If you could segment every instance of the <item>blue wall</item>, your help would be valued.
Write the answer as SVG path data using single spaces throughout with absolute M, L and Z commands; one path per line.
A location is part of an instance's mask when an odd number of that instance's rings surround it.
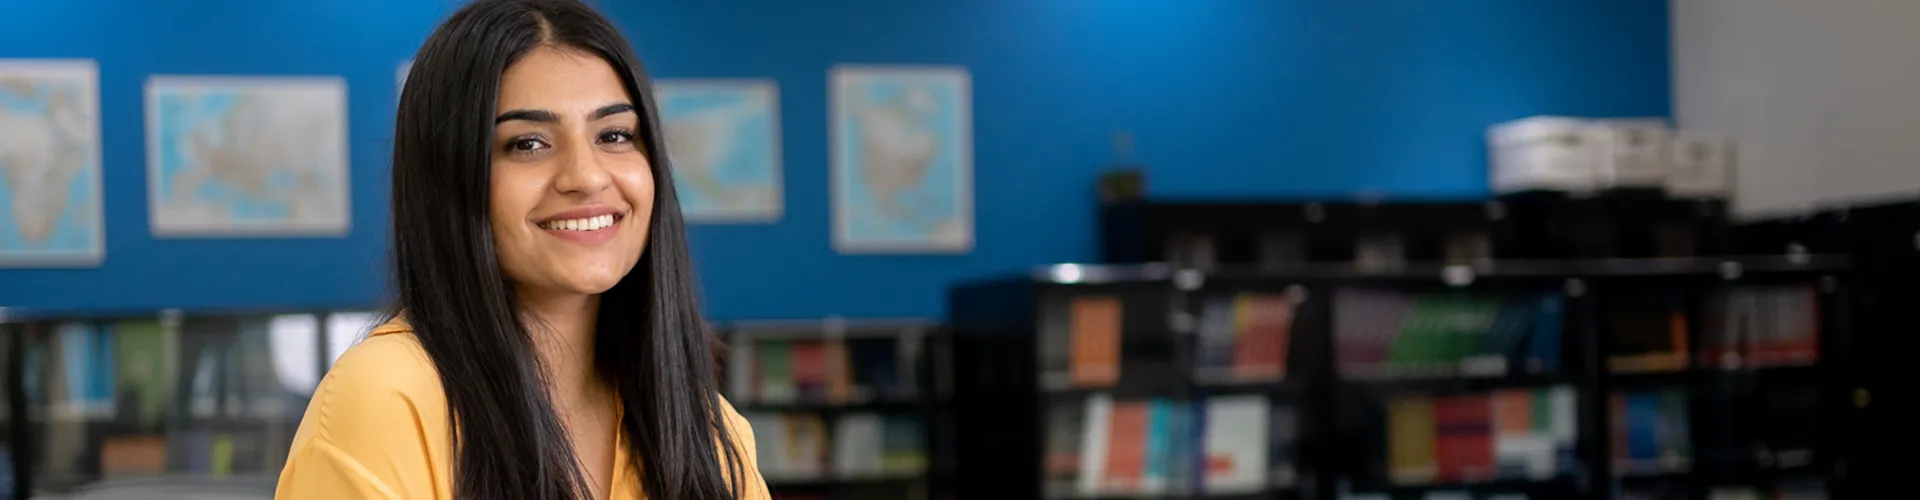
M 1575 1 L 1571 0 L 967 0 L 677 1 L 601 0 L 660 77 L 773 77 L 781 84 L 787 208 L 779 224 L 695 227 L 692 237 L 711 314 L 719 318 L 941 315 L 947 282 L 1097 256 L 1092 179 L 1111 160 L 1114 132 L 1132 133 L 1155 195 L 1226 197 L 1348 197 L 1364 191 L 1392 197 L 1475 197 L 1485 195 L 1484 127 L 1497 121 L 1544 112 L 1604 116 L 1666 116 L 1670 110 L 1666 0 Z M 385 169 L 396 69 L 453 4 L 447 0 L 173 0 L 6 0 L 10 15 L 0 19 L 0 57 L 91 57 L 101 64 L 108 258 L 99 270 L 0 270 L 0 305 L 60 308 L 252 307 L 351 305 L 376 301 L 381 294 L 386 202 Z M 146 227 L 142 81 L 151 74 L 339 74 L 349 79 L 354 231 L 344 239 L 256 240 L 153 240 Z M 977 245 L 963 256 L 839 256 L 831 249 L 827 192 L 826 73 L 836 63 L 964 64 L 973 74 Z

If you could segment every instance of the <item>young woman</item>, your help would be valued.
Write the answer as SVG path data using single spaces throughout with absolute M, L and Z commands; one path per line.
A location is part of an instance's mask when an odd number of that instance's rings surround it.
M 391 320 L 341 357 L 316 391 L 299 429 L 276 495 L 288 499 L 609 499 L 704 500 L 769 498 L 753 454 L 753 436 L 742 418 L 718 395 L 709 337 L 699 315 L 682 219 L 671 182 L 650 84 L 630 46 L 603 17 L 572 0 L 479 0 L 455 13 L 422 46 L 401 96 L 395 133 L 392 181 L 392 256 L 396 301 Z

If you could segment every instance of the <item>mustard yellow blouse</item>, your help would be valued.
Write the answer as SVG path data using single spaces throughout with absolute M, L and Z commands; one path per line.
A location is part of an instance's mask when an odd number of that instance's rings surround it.
M 405 323 L 396 321 L 380 326 L 366 339 L 342 355 L 317 388 L 300 424 L 276 490 L 276 498 L 287 500 L 323 499 L 452 500 L 452 454 L 447 404 L 437 373 L 422 346 Z M 722 404 L 747 476 L 744 486 L 737 488 L 741 500 L 770 500 L 767 488 L 758 470 L 753 433 L 746 421 L 723 399 Z M 615 469 L 618 480 L 611 485 L 611 499 L 641 499 L 645 496 L 625 447 L 616 444 Z

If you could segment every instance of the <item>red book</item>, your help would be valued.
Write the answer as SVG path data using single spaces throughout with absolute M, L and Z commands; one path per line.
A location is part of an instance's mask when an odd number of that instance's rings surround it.
M 1471 482 L 1492 479 L 1496 470 L 1492 434 L 1492 409 L 1489 397 L 1475 395 L 1438 398 L 1434 402 L 1436 427 L 1436 445 L 1439 464 L 1439 482 Z
M 827 368 L 825 347 L 823 343 L 818 341 L 803 341 L 792 344 L 791 356 L 793 383 L 801 400 L 824 400 L 827 396 Z
M 1107 491 L 1124 492 L 1136 491 L 1141 487 L 1140 483 L 1146 463 L 1146 446 L 1149 415 L 1147 403 L 1142 401 L 1115 402 L 1110 417 L 1105 479 Z
M 1236 378 L 1244 380 L 1280 380 L 1285 376 L 1287 349 L 1294 312 L 1293 303 L 1283 295 L 1243 295 L 1237 302 L 1236 343 L 1239 348 L 1235 351 L 1234 372 Z

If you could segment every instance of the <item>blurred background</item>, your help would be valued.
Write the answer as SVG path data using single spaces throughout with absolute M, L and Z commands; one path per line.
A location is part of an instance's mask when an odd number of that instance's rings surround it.
M 1920 3 L 1904 0 L 1133 0 L 706 2 L 596 0 L 651 66 L 712 329 L 727 341 L 725 392 L 755 426 L 761 467 L 778 498 L 1709 499 L 1905 498 L 1915 487 L 1904 469 L 1915 449 L 1910 373 L 1920 255 Z M 383 303 L 391 121 L 412 54 L 455 1 L 4 0 L 0 42 L 0 498 L 268 498 L 307 399 L 333 360 L 374 326 Z

